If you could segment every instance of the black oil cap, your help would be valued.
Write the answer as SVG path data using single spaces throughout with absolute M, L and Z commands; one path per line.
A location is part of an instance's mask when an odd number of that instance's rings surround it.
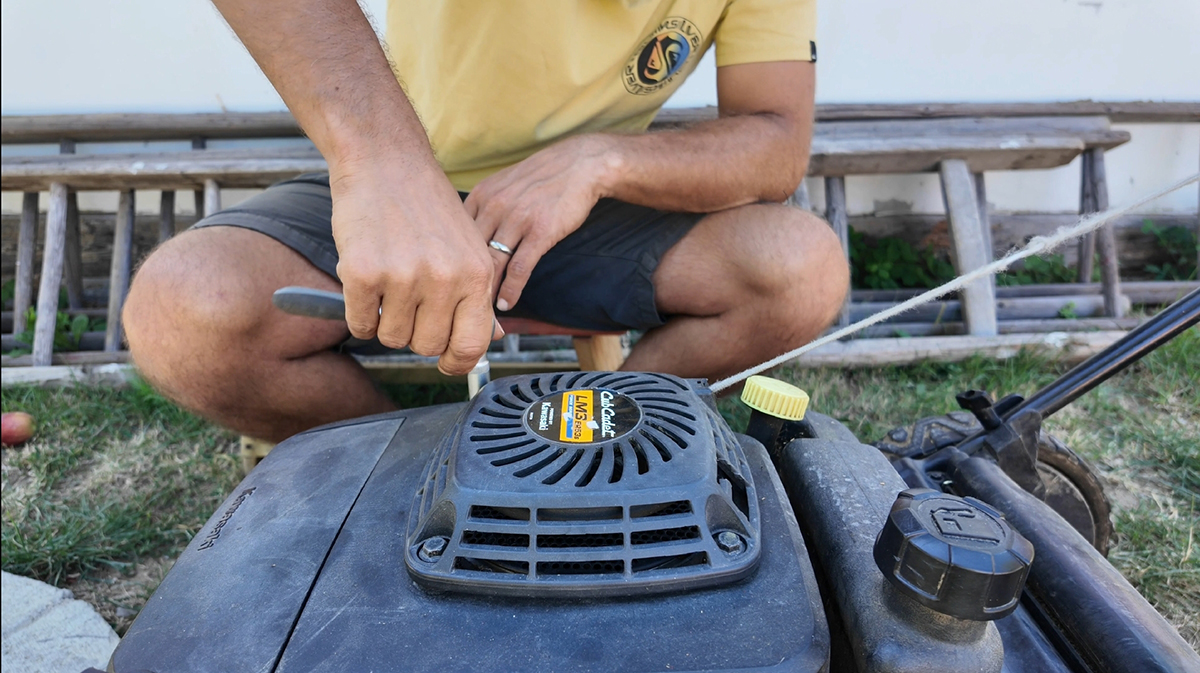
M 975 498 L 964 498 L 929 489 L 909 489 L 899 494 L 875 543 L 874 558 L 881 571 L 901 592 L 935 611 L 963 619 L 982 621 L 1002 618 L 1015 610 L 1034 556 L 1033 545 L 1006 522 L 998 511 Z

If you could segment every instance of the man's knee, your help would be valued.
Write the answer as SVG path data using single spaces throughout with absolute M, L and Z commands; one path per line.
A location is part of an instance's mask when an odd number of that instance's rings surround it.
M 238 349 L 230 348 L 254 329 L 256 321 L 249 293 L 238 290 L 236 278 L 207 252 L 201 231 L 174 238 L 150 255 L 135 274 L 123 311 L 123 324 L 131 352 L 140 369 L 156 384 L 167 385 L 172 377 L 193 375 L 193 368 L 212 366 L 210 355 L 223 352 L 232 360 Z
M 840 241 L 829 225 L 813 214 L 795 207 L 773 206 L 756 206 L 746 233 L 753 237 L 749 257 L 742 265 L 760 294 L 775 296 L 785 301 L 805 297 L 808 301 L 839 306 L 849 285 L 849 269 Z

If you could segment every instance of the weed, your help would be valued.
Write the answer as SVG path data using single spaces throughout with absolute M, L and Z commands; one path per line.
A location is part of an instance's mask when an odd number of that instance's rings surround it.
M 850 228 L 850 257 L 852 269 L 852 283 L 854 287 L 877 289 L 920 288 L 934 287 L 948 281 L 954 277 L 953 266 L 929 247 L 919 251 L 902 239 L 891 237 L 880 238 L 869 243 L 863 235 Z
M 56 316 L 56 320 L 53 344 L 53 351 L 57 352 L 76 351 L 80 349 L 84 332 L 91 331 L 104 331 L 107 321 L 97 318 L 90 318 L 85 315 L 70 316 L 67 312 L 59 311 Z M 33 342 L 37 315 L 35 309 L 31 308 L 27 312 L 26 329 L 14 336 L 14 341 L 20 346 L 7 353 L 14 356 L 28 354 Z
M 1006 286 L 1041 284 L 1072 283 L 1077 281 L 1078 273 L 1075 268 L 1066 265 L 1062 254 L 1053 254 L 1044 256 L 1035 256 L 1027 258 L 1018 266 L 996 276 L 997 285 Z M 1098 265 L 1093 265 L 1093 282 L 1098 282 L 1100 273 Z
M 1145 272 L 1156 280 L 1194 280 L 1197 276 L 1197 236 L 1191 229 L 1182 226 L 1160 227 L 1147 218 L 1141 228 L 1142 232 L 1154 236 L 1159 247 L 1165 251 L 1167 260 L 1161 264 L 1149 264 L 1144 267 Z

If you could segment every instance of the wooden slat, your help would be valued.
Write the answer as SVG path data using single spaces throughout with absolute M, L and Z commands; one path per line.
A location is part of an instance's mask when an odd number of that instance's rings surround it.
M 78 206 L 78 194 L 72 190 L 68 194 L 66 235 L 64 267 L 64 281 L 66 286 L 68 298 L 68 306 L 73 309 L 83 308 L 83 269 L 80 213 Z
M 1122 283 L 1122 292 L 1135 304 L 1164 304 L 1173 302 L 1200 287 L 1200 281 L 1130 281 Z M 1103 292 L 1099 283 L 1060 283 L 1048 284 L 1009 286 L 997 286 L 996 291 L 997 300 L 1033 297 L 1049 297 L 1099 295 Z M 924 289 L 906 289 L 885 290 L 857 289 L 853 291 L 854 302 L 899 302 L 920 294 Z
M 1121 284 L 1119 276 L 1119 255 L 1116 244 L 1113 225 L 1110 221 L 1095 232 L 1101 267 L 1101 280 L 1107 315 L 1115 318 L 1124 317 L 1125 308 L 1121 301 Z M 1097 213 L 1109 208 L 1104 155 L 1104 150 L 1100 148 L 1090 148 L 1086 154 L 1090 159 L 1093 203 Z
M 872 367 L 926 361 L 951 362 L 978 356 L 1003 359 L 1013 357 L 1023 351 L 1049 356 L 1065 362 L 1078 362 L 1098 353 L 1125 335 L 1125 331 L 1096 331 L 1092 332 L 1036 334 L 1016 334 L 989 336 L 951 336 L 908 338 L 856 339 L 831 343 L 812 351 L 784 366 L 806 367 Z
M 1002 320 L 998 322 L 999 334 L 1044 334 L 1056 332 L 1087 332 L 1099 330 L 1129 330 L 1139 325 L 1145 319 L 1132 317 L 1118 318 L 1099 317 L 1101 318 L 1055 319 L 1033 319 L 1008 321 Z M 872 326 L 855 335 L 858 338 L 885 338 L 964 335 L 966 331 L 962 322 L 936 323 L 914 322 L 900 322 Z
M 1127 132 L 1113 129 L 1108 118 L 1100 116 L 1076 117 L 982 118 L 821 122 L 814 128 L 814 135 L 826 138 L 861 137 L 916 137 L 939 138 L 951 136 L 1004 138 L 1015 135 L 1040 136 L 1065 135 L 1082 139 L 1086 146 L 1114 147 L 1128 141 L 1131 135 Z
M 77 194 L 72 191 L 68 195 L 66 241 L 65 248 L 64 275 L 68 296 L 68 307 L 75 309 L 81 308 L 83 300 L 82 279 L 82 250 L 80 224 L 80 219 Z M 76 146 L 74 140 L 62 140 L 59 145 L 59 154 L 75 154 Z
M 824 179 L 825 187 L 826 211 L 826 219 L 830 224 L 840 242 L 848 264 L 850 255 L 848 212 L 845 189 L 845 178 L 840 176 L 829 176 Z M 837 322 L 838 327 L 843 327 L 850 324 L 850 295 L 847 291 Z
M 108 309 L 104 351 L 114 352 L 120 349 L 123 336 L 122 310 L 130 279 L 132 262 L 132 240 L 135 217 L 135 194 L 133 190 L 125 190 L 120 193 L 115 227 L 109 291 Z
M 995 259 L 992 233 L 986 193 L 986 187 L 984 173 L 978 171 L 972 175 L 976 192 L 977 203 L 985 255 L 989 262 Z
M 163 190 L 161 194 L 160 201 L 159 240 L 160 244 L 174 236 L 175 232 L 175 191 L 171 190 Z
M 291 137 L 301 135 L 301 130 L 289 111 L 251 113 L 200 113 L 178 114 L 133 113 L 62 115 L 4 116 L 0 122 L 0 140 L 4 143 L 48 143 L 70 138 L 79 141 L 163 140 L 186 139 L 199 136 L 218 138 L 246 138 Z
M 282 111 L 253 113 L 203 113 L 171 114 L 137 113 L 7 116 L 0 118 L 0 143 L 56 143 L 66 138 L 77 141 L 180 140 L 196 137 L 219 138 L 299 137 L 303 133 L 289 112 Z M 1112 102 L 1076 101 L 1053 103 L 822 104 L 815 107 L 817 121 L 933 119 L 972 117 L 1023 117 L 1103 115 L 1117 122 L 1139 122 L 1156 123 L 1200 121 L 1200 102 L 1150 102 L 1146 101 Z M 717 118 L 716 107 L 662 109 L 654 121 L 656 126 L 704 121 Z
M 997 321 L 1006 321 L 1036 319 L 1052 319 L 1064 314 L 1092 318 L 1106 315 L 1106 304 L 1102 296 L 1092 294 L 1033 297 L 1020 297 L 997 299 L 995 303 L 995 313 Z M 963 320 L 963 304 L 956 300 L 931 302 L 915 308 L 897 317 L 889 322 L 954 322 Z M 851 322 L 859 321 L 894 306 L 894 302 L 874 302 L 862 301 L 851 304 L 850 317 Z M 1128 297 L 1120 297 L 1119 302 L 1126 307 L 1130 304 Z
M 2 385 L 6 387 L 18 385 L 34 385 L 44 387 L 68 387 L 82 385 L 124 386 L 132 380 L 136 375 L 132 364 L 105 364 L 101 365 L 72 365 L 50 366 L 14 367 L 5 370 Z
M 1149 123 L 1194 122 L 1200 121 L 1200 102 L 1180 102 L 1168 103 L 1144 101 L 1113 102 L 1074 101 L 1046 103 L 936 103 L 914 104 L 826 104 L 817 106 L 816 116 L 818 120 L 899 119 L 915 119 L 969 117 L 1013 117 L 1099 115 L 1107 116 L 1115 122 L 1142 122 Z
M 941 163 L 941 182 L 953 244 L 952 249 L 956 270 L 960 275 L 988 264 L 979 216 L 978 202 L 974 192 L 974 185 L 967 162 L 951 158 Z M 970 334 L 978 336 L 991 336 L 997 334 L 997 321 L 993 278 L 987 277 L 973 282 L 959 292 L 963 299 L 964 320 Z
M 61 282 L 64 259 L 67 217 L 68 187 L 62 183 L 55 183 L 50 186 L 50 200 L 47 216 L 45 244 L 43 248 L 43 260 L 37 305 L 37 314 L 32 352 L 34 366 L 48 366 L 51 362 L 56 325 L 59 290 Z
M 1128 134 L 1108 129 L 1104 118 L 993 120 L 925 120 L 894 122 L 841 122 L 816 125 L 809 175 L 834 175 L 933 172 L 943 158 L 961 158 L 969 163 L 973 171 L 1048 168 L 1067 164 L 1087 146 L 1111 147 L 1128 140 Z M 16 156 L 0 159 L 0 186 L 7 190 L 45 189 L 49 182 L 60 178 L 78 189 L 163 188 L 201 189 L 207 180 L 218 180 L 223 187 L 262 187 L 303 172 L 326 170 L 325 162 L 314 148 L 277 148 L 267 149 L 73 156 Z
M 13 333 L 23 332 L 27 328 L 26 313 L 31 304 L 34 273 L 34 259 L 38 229 L 38 206 L 39 194 L 35 192 L 26 192 L 23 197 L 16 261 L 13 306 Z
M 205 205 L 204 201 L 205 193 L 204 188 L 193 190 L 193 199 L 195 218 L 198 221 L 205 217 Z M 194 137 L 192 140 L 192 150 L 203 150 L 207 148 L 207 140 L 203 137 Z
M 1065 135 L 1032 136 L 1015 134 L 1007 137 L 973 136 L 914 137 L 866 137 L 814 138 L 808 175 L 853 175 L 936 172 L 941 161 L 948 158 L 964 160 L 975 172 L 1003 170 L 1044 169 L 1068 164 L 1086 147 L 1081 139 Z
M 204 185 L 204 208 L 203 213 L 210 215 L 221 211 L 221 189 L 217 181 L 213 179 L 206 179 Z
M 129 351 L 106 352 L 100 351 L 78 351 L 74 352 L 53 353 L 52 365 L 86 365 L 127 363 L 132 361 Z M 27 367 L 32 365 L 32 355 L 12 356 L 5 355 L 0 357 L 0 364 L 4 367 Z
M 217 180 L 226 188 L 263 187 L 304 172 L 318 172 L 326 170 L 326 163 L 314 147 L 264 150 L 214 150 L 165 153 L 29 156 L 12 156 L 0 158 L 0 186 L 5 190 L 42 190 L 52 181 L 61 180 L 78 189 L 203 189 L 206 180 Z

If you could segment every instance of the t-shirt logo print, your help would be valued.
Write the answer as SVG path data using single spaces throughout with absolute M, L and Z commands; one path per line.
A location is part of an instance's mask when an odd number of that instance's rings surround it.
M 631 93 L 641 95 L 653 93 L 670 83 L 692 55 L 698 52 L 703 40 L 702 34 L 696 26 L 686 19 L 678 17 L 669 17 L 657 26 L 649 38 L 640 45 L 623 70 L 622 79 L 627 90 Z

